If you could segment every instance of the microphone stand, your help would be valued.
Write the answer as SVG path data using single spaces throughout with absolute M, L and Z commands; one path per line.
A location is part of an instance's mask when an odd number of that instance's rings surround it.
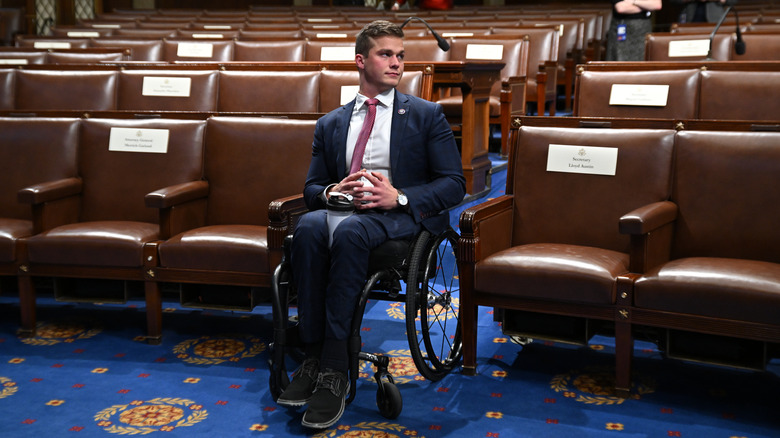
M 418 17 L 414 16 L 410 16 L 410 17 L 406 19 L 400 27 L 402 28 L 409 23 L 412 19 L 416 19 L 424 24 L 432 34 L 437 41 L 440 49 L 445 52 L 449 50 L 450 46 L 448 42 L 443 38 L 424 20 Z
M 725 20 L 731 10 L 733 6 L 729 4 L 713 30 L 709 38 L 709 46 L 707 56 L 704 61 L 716 61 L 712 57 L 712 49 L 714 38 L 717 32 L 720 28 L 722 24 Z
M 727 7 L 712 32 L 709 39 L 709 47 L 707 56 L 704 61 L 715 61 L 712 57 L 712 48 L 715 35 L 721 26 L 730 11 L 733 9 L 736 17 L 736 41 L 734 46 L 734 50 L 737 55 L 743 55 L 746 50 L 745 42 L 743 40 L 741 30 L 739 24 L 739 19 L 737 10 L 734 7 L 736 1 L 727 1 Z

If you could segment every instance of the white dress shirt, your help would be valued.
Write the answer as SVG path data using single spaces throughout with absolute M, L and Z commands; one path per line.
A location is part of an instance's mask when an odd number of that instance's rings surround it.
M 394 100 L 394 89 L 391 89 L 375 97 L 381 102 L 377 104 L 375 121 L 365 149 L 361 167 L 369 171 L 381 173 L 392 182 L 392 177 L 390 167 L 390 140 L 392 120 L 392 112 Z M 368 105 L 364 104 L 368 98 L 358 93 L 351 118 L 346 146 L 346 165 L 349 169 L 357 140 L 368 111 Z

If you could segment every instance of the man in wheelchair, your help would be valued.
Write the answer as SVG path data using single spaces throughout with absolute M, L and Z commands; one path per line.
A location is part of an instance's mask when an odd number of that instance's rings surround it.
M 304 347 L 305 360 L 276 402 L 286 406 L 308 406 L 301 422 L 304 426 L 318 429 L 331 427 L 342 417 L 349 388 L 348 369 L 348 339 L 353 315 L 367 276 L 370 251 L 388 240 L 410 240 L 424 229 L 434 234 L 441 234 L 449 225 L 448 209 L 461 202 L 465 194 L 465 182 L 455 139 L 440 105 L 396 91 L 404 69 L 403 31 L 398 25 L 380 20 L 366 25 L 356 37 L 355 58 L 360 80 L 359 92 L 354 100 L 320 118 L 314 133 L 312 158 L 304 189 L 305 202 L 310 211 L 301 217 L 294 231 L 290 254 L 292 276 L 297 288 L 299 331 Z M 356 212 L 339 223 L 331 238 L 327 221 L 326 202 L 334 193 L 351 194 Z

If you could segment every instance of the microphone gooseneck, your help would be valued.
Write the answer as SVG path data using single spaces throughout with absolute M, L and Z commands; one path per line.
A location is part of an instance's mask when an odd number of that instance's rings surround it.
M 733 9 L 736 17 L 736 34 L 735 51 L 737 55 L 744 55 L 746 51 L 746 46 L 742 36 L 741 30 L 739 24 L 739 19 L 737 9 Z
M 424 20 L 418 17 L 414 16 L 409 16 L 400 26 L 401 29 L 413 19 L 419 20 L 421 22 L 428 28 L 438 43 L 439 48 L 443 51 L 447 52 L 450 48 L 449 43 L 443 38 Z
M 744 42 L 739 24 L 739 20 L 738 13 L 734 6 L 737 2 L 737 0 L 727 0 L 725 3 L 727 6 L 723 14 L 712 31 L 709 38 L 709 48 L 706 60 L 709 61 L 713 61 L 712 53 L 712 49 L 714 38 L 730 11 L 734 11 L 736 19 L 736 40 L 734 48 L 737 55 L 743 55 L 746 51 L 746 46 Z

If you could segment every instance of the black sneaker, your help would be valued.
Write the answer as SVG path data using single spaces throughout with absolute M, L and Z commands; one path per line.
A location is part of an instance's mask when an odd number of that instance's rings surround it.
M 297 407 L 307 404 L 310 400 L 316 384 L 319 371 L 319 360 L 315 358 L 307 358 L 299 368 L 293 374 L 292 380 L 287 387 L 277 399 L 277 403 L 284 406 Z
M 344 412 L 346 397 L 350 387 L 350 383 L 345 374 L 328 368 L 319 374 L 316 387 L 310 401 L 309 406 L 304 415 L 302 421 L 302 425 L 306 427 L 318 429 L 324 429 L 329 427 L 338 422 Z

